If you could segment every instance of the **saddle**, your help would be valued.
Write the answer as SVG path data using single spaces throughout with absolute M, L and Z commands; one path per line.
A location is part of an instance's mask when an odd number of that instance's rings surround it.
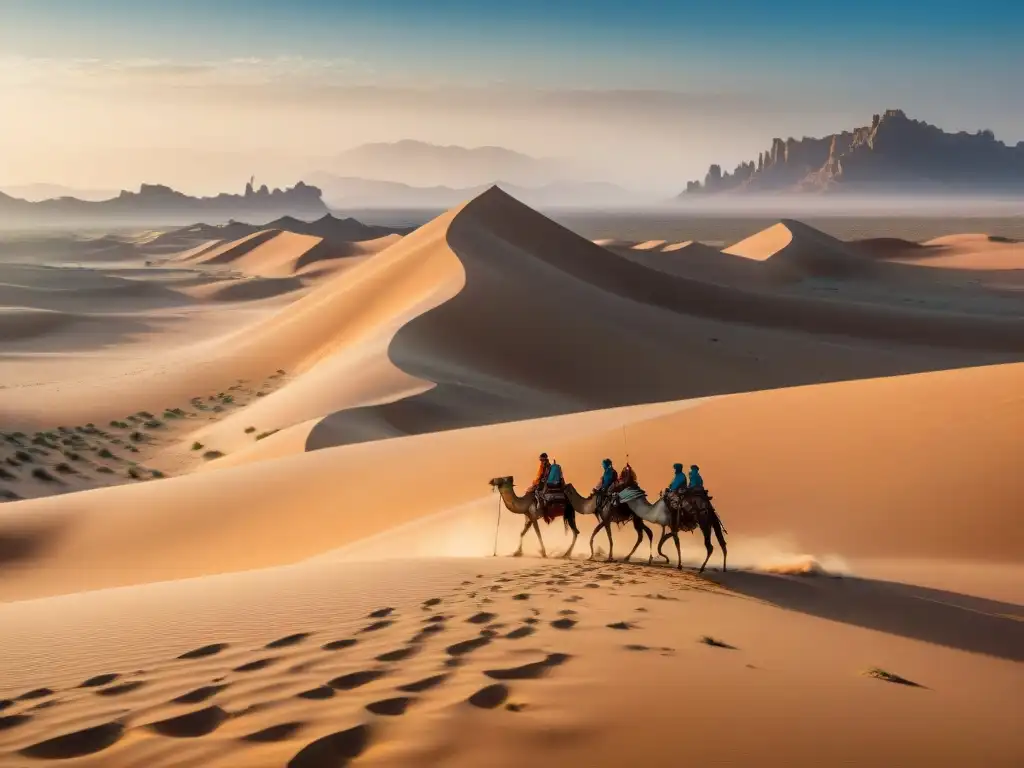
M 693 531 L 698 525 L 697 517 L 692 505 L 688 503 L 689 491 L 674 491 L 663 494 L 665 501 L 673 517 L 675 525 L 680 530 L 687 532 Z
M 549 484 L 542 492 L 539 488 L 535 493 L 540 511 L 546 523 L 549 523 L 556 518 L 565 515 L 568 508 L 568 500 L 563 483 L 555 484 Z

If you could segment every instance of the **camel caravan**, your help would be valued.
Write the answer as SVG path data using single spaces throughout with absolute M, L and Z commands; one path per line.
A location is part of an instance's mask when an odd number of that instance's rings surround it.
M 522 556 L 523 538 L 532 527 L 536 533 L 543 557 L 547 557 L 538 521 L 542 519 L 548 524 L 558 517 L 563 518 L 566 530 L 573 533 L 572 543 L 562 557 L 571 558 L 579 533 L 575 519 L 577 515 L 595 514 L 598 522 L 590 539 L 591 560 L 594 556 L 594 539 L 603 528 L 606 532 L 609 546 L 608 561 L 613 561 L 612 525 L 632 523 L 638 539 L 624 561 L 629 562 L 646 535 L 650 545 L 649 565 L 654 561 L 653 533 L 647 522 L 663 526 L 657 552 L 669 565 L 671 559 L 661 551 L 667 539 L 672 538 L 677 549 L 678 569 L 682 569 L 679 531 L 692 532 L 699 527 L 703 535 L 707 555 L 698 572 L 703 572 L 714 550 L 711 540 L 712 530 L 722 550 L 723 571 L 727 570 L 726 530 L 712 504 L 696 465 L 692 465 L 688 477 L 682 464 L 674 464 L 674 479 L 652 504 L 638 484 L 636 473 L 628 463 L 617 473 L 610 459 L 604 459 L 602 479 L 588 497 L 583 497 L 572 484 L 565 482 L 560 465 L 549 460 L 546 453 L 542 453 L 536 479 L 523 496 L 516 495 L 512 476 L 493 478 L 489 484 L 499 492 L 504 505 L 510 512 L 525 516 L 526 522 L 520 535 L 519 547 L 512 556 Z

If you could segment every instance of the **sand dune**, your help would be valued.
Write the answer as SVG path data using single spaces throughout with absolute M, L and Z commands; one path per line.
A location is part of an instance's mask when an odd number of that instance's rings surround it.
M 1024 450 L 1024 317 L 1011 297 L 998 298 L 968 270 L 924 270 L 890 245 L 855 247 L 788 220 L 724 253 L 696 242 L 595 246 L 494 189 L 407 235 L 343 243 L 284 219 L 261 231 L 201 227 L 131 240 L 136 257 L 150 250 L 155 262 L 77 271 L 6 265 L 0 279 L 0 339 L 21 338 L 0 354 L 0 496 L 38 497 L 3 505 L 0 536 L 0 767 L 61 760 L 84 766 L 261 766 L 548 765 L 653 762 L 680 751 L 692 762 L 880 765 L 945 764 L 1017 765 L 1024 750 L 1014 718 L 1024 643 L 1024 533 L 1018 521 L 1024 481 L 1015 464 Z M 629 459 L 651 497 L 668 483 L 673 462 L 699 463 L 728 531 L 730 573 L 717 546 L 705 576 L 646 565 L 650 547 L 642 541 L 633 564 L 538 561 L 532 533 L 524 561 L 503 557 L 517 545 L 523 520 L 498 509 L 487 479 L 513 473 L 522 491 L 540 449 L 551 453 L 581 490 L 598 480 L 601 458 Z M 930 252 L 1015 246 L 966 238 L 917 246 Z M 560 553 L 572 540 L 559 522 L 541 529 L 548 552 Z M 705 552 L 699 535 L 682 537 L 682 563 L 699 566 Z M 613 556 L 621 559 L 635 542 L 631 526 L 615 531 Z M 575 556 L 586 557 L 593 520 L 581 520 Z M 685 710 L 690 741 L 671 740 Z M 990 270 L 991 285 L 1012 286 L 1002 270 Z M 335 219 L 308 226 L 352 227 Z
M 812 276 L 819 277 L 867 277 L 875 271 L 873 262 L 842 242 L 797 221 L 785 220 L 725 249 L 725 253 L 763 262 L 779 274 L 795 278 Z

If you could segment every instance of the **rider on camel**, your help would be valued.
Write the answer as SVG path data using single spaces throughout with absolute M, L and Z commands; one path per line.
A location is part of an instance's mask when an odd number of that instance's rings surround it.
M 598 495 L 598 504 L 601 505 L 604 499 L 610 492 L 612 486 L 615 482 L 617 478 L 617 473 L 614 467 L 611 459 L 606 458 L 602 462 L 603 472 L 600 480 L 593 490 L 594 494 Z
M 550 466 L 549 473 L 546 479 L 545 488 L 561 488 L 563 481 L 562 469 L 556 460 L 551 462 Z
M 693 464 L 690 469 L 688 482 L 689 490 L 695 493 L 702 493 L 707 496 L 703 480 L 699 472 L 699 466 Z
M 616 493 L 624 490 L 629 487 L 638 485 L 636 474 L 627 461 L 621 471 L 618 478 L 609 489 Z
M 688 484 L 687 477 L 682 463 L 677 463 L 673 465 L 674 475 L 672 480 L 667 490 L 667 493 L 673 493 L 687 490 Z
M 539 491 L 547 481 L 551 466 L 547 453 L 541 453 L 539 457 L 540 465 L 537 474 L 533 483 L 527 490 L 527 492 Z

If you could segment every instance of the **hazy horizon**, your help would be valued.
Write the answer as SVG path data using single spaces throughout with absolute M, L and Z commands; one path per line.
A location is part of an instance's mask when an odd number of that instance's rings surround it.
M 196 195 L 238 188 L 253 174 L 270 185 L 288 185 L 328 165 L 332 156 L 363 143 L 411 139 L 444 145 L 495 146 L 571 163 L 580 178 L 607 181 L 652 195 L 672 195 L 717 163 L 728 169 L 765 149 L 774 136 L 822 135 L 866 124 L 874 113 L 895 106 L 950 131 L 990 129 L 1010 145 L 1024 138 L 1024 86 L 1014 73 L 1024 70 L 1024 53 L 1011 36 L 1024 11 L 1008 4 L 934 5 L 925 10 L 908 3 L 862 2 L 855 13 L 798 0 L 773 5 L 744 1 L 725 8 L 669 9 L 652 0 L 627 4 L 570 0 L 556 8 L 531 0 L 508 6 L 456 0 L 430 5 L 399 0 L 369 3 L 314 0 L 163 4 L 142 0 L 12 2 L 0 5 L 0 80 L 5 92 L 8 118 L 0 123 L 0 143 L 16 148 L 0 171 L 0 186 L 46 183 L 94 189 L 137 188 L 141 182 L 162 183 Z

